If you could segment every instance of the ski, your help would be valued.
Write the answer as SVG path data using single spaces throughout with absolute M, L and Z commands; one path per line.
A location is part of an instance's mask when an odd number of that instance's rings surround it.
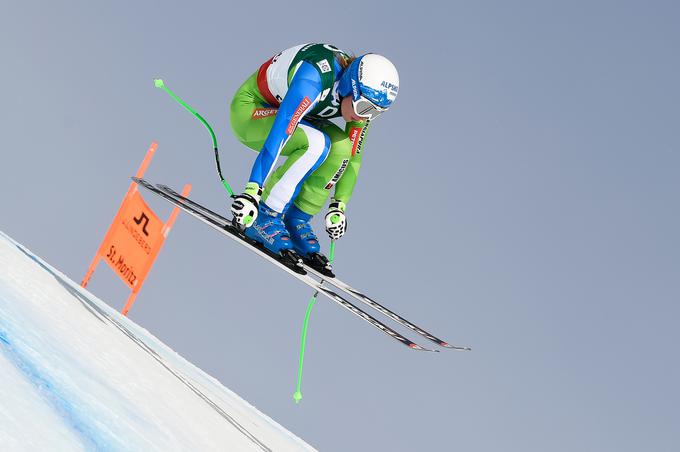
M 305 284 L 326 296 L 384 333 L 413 350 L 433 352 L 439 352 L 422 346 L 405 337 L 323 285 L 323 281 L 318 281 L 309 275 L 295 271 L 275 257 L 250 243 L 238 230 L 229 224 L 219 220 L 195 208 L 183 199 L 176 198 L 162 189 L 141 178 L 131 177 L 134 182 L 183 210 L 192 216 L 215 229 L 219 232 L 251 250 L 261 257 L 274 264 Z
M 303 268 L 308 272 L 329 283 L 398 323 L 408 328 L 424 337 L 434 343 L 442 347 L 454 350 L 468 351 L 472 348 L 461 346 L 453 345 L 437 337 L 399 315 L 348 284 L 340 280 L 336 277 L 329 277 L 321 273 L 303 262 Z M 183 196 L 170 187 L 158 183 L 157 188 L 179 201 L 183 202 L 209 216 L 214 220 L 226 226 L 230 226 L 231 222 L 221 215 Z
M 465 351 L 470 351 L 471 347 L 453 345 L 437 337 L 416 325 L 359 291 L 335 277 L 336 278 L 328 278 L 313 268 L 303 264 L 305 270 L 314 275 L 327 281 L 339 289 L 351 295 L 358 300 L 369 306 L 398 323 L 442 347 L 454 350 Z

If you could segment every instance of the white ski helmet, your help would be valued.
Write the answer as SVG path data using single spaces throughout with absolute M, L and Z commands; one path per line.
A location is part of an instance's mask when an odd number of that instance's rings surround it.
M 342 73 L 339 80 L 338 92 L 342 98 L 351 94 L 353 107 L 356 114 L 372 119 L 388 109 L 397 97 L 399 86 L 399 77 L 396 67 L 384 56 L 369 53 L 361 56 L 354 60 Z

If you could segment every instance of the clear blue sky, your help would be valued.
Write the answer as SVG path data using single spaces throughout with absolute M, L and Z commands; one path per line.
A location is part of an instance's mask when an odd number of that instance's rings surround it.
M 366 141 L 364 164 L 355 196 L 348 208 L 349 232 L 338 244 L 336 271 L 345 279 L 445 339 L 473 346 L 472 353 L 423 354 L 409 351 L 324 299 L 317 304 L 311 323 L 302 405 L 293 404 L 299 332 L 310 290 L 189 217 L 181 215 L 130 316 L 186 357 L 308 442 L 324 451 L 372 450 L 559 451 L 676 451 L 680 449 L 679 330 L 680 217 L 677 212 L 680 189 L 679 79 L 680 7 L 673 1 L 479 2 L 348 4 L 277 2 L 97 2 L 41 2 L 6 3 L 0 14 L 1 85 L 3 89 L 0 186 L 4 195 L 0 228 L 76 280 L 82 277 L 150 141 L 157 140 L 160 148 L 146 176 L 176 187 L 190 181 L 195 198 L 226 213 L 229 203 L 215 173 L 210 138 L 201 125 L 152 85 L 158 75 L 213 123 L 221 141 L 224 174 L 236 189 L 245 184 L 254 155 L 230 136 L 227 105 L 236 89 L 263 61 L 284 48 L 307 41 L 322 41 L 359 54 L 372 50 L 392 58 L 401 74 L 400 95 L 392 110 L 375 122 Z M 89 288 L 119 309 L 126 298 L 125 287 L 101 266 Z M 416 222 L 410 212 L 414 205 L 428 212 L 429 223 Z M 161 216 L 171 209 L 157 199 L 147 198 Z

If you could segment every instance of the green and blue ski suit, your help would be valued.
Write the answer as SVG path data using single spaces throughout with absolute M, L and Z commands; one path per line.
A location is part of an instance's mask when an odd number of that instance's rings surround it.
M 262 65 L 237 91 L 231 103 L 230 119 L 232 130 L 242 143 L 259 153 L 254 163 L 249 180 L 264 188 L 262 200 L 273 210 L 284 213 L 293 202 L 303 212 L 314 216 L 321 210 L 332 189 L 334 199 L 347 203 L 353 193 L 361 163 L 362 149 L 368 122 L 348 122 L 343 130 L 329 120 L 340 116 L 340 97 L 337 91 L 338 80 L 350 56 L 330 45 L 313 43 L 296 46 L 277 54 Z M 288 157 L 282 166 L 274 168 L 280 155 Z

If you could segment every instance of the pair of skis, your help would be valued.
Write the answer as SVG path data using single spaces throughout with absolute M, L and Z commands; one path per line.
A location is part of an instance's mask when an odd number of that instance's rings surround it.
M 470 348 L 452 345 L 438 338 L 392 311 L 356 289 L 336 278 L 325 276 L 313 268 L 303 264 L 297 268 L 271 254 L 261 247 L 255 245 L 233 226 L 230 220 L 178 193 L 170 187 L 160 184 L 155 185 L 143 179 L 134 177 L 132 179 L 140 186 L 150 191 L 185 211 L 192 216 L 203 222 L 277 266 L 315 290 L 321 293 L 391 337 L 412 349 L 421 351 L 438 352 L 439 350 L 426 348 L 408 339 L 347 300 L 334 291 L 323 285 L 324 281 L 344 292 L 432 342 L 442 347 L 457 350 L 470 350 Z M 318 281 L 310 275 L 318 277 L 322 281 Z

